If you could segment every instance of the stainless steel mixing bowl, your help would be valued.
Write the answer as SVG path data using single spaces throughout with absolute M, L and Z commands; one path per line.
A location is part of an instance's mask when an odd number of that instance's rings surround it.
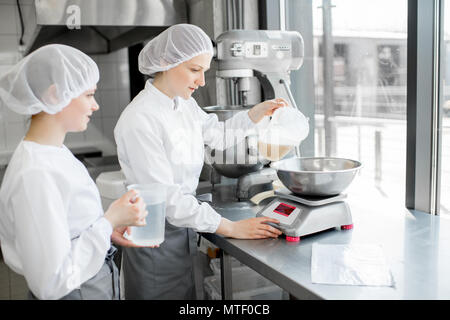
M 304 157 L 300 158 L 291 158 L 271 163 L 271 167 L 277 171 L 277 175 L 286 188 L 296 194 L 312 196 L 328 196 L 340 194 L 350 185 L 358 171 L 363 165 L 359 162 L 354 160 L 339 158 L 315 157 Z
M 207 163 L 212 164 L 213 167 L 217 172 L 226 177 L 233 178 L 237 178 L 243 175 L 260 170 L 266 162 L 259 160 L 255 163 L 254 158 L 255 154 L 257 154 L 257 140 L 247 136 L 245 140 L 238 144 L 225 150 L 223 153 L 222 163 L 214 162 L 209 156 L 210 154 L 213 158 L 215 154 L 215 150 L 211 150 L 207 146 L 206 151 Z M 232 117 L 238 112 L 251 109 L 250 107 L 237 105 L 231 106 L 212 106 L 204 107 L 203 110 L 208 113 L 215 113 L 218 117 L 219 121 L 224 121 Z M 233 159 L 232 163 L 223 163 L 226 159 Z M 243 163 L 238 163 L 237 158 L 246 160 Z M 244 151 L 244 155 L 239 154 Z M 253 157 L 253 161 L 250 161 L 251 157 Z
M 217 105 L 213 106 L 209 106 L 201 108 L 206 112 L 209 113 L 213 113 L 217 115 L 219 120 L 220 121 L 224 121 L 230 118 L 240 111 L 248 110 L 251 109 L 251 106 L 234 105 L 230 105 L 222 106 Z

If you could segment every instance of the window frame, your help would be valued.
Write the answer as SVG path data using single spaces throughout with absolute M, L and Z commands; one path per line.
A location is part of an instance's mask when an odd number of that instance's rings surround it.
M 438 215 L 440 210 L 441 150 L 441 139 L 442 115 L 440 111 L 440 104 L 442 92 L 440 77 L 440 57 L 443 22 L 441 18 L 443 11 L 443 1 L 439 0 L 424 1 L 414 0 L 408 0 L 408 33 L 407 56 L 408 61 L 407 82 L 407 144 L 405 204 L 407 208 Z

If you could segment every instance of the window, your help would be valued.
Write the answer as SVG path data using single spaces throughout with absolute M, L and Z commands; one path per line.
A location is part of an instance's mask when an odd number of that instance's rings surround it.
M 408 0 L 286 0 L 286 29 L 299 31 L 303 36 L 305 44 L 304 66 L 291 74 L 293 93 L 298 105 L 310 119 L 310 126 L 315 130 L 302 145 L 301 150 L 303 156 L 326 156 L 356 159 L 362 162 L 364 166 L 359 175 L 348 191 L 361 190 L 373 190 L 383 196 L 404 205 L 405 193 L 406 149 L 406 109 L 407 27 Z

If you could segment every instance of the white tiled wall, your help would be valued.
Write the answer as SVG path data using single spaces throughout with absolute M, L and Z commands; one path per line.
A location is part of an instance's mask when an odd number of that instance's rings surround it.
M 109 54 L 91 56 L 100 68 L 100 80 L 95 98 L 100 106 L 100 110 L 95 113 L 90 122 L 87 131 L 80 133 L 68 133 L 65 143 L 69 148 L 74 147 L 94 146 L 103 151 L 104 155 L 116 154 L 116 147 L 113 136 L 113 129 L 121 112 L 130 101 L 129 90 L 128 57 L 127 49 L 125 48 Z M 18 48 L 20 33 L 20 24 L 16 0 L 0 0 L 0 76 L 8 71 L 11 66 L 18 62 L 21 58 Z M 11 155 L 18 143 L 25 135 L 29 122 L 28 117 L 16 114 L 8 109 L 0 108 L 0 165 L 7 164 Z M 32 0 L 20 0 L 23 12 L 30 12 Z

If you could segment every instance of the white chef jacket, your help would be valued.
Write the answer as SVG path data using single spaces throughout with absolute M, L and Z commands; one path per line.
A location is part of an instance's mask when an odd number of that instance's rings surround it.
M 224 122 L 219 122 L 216 114 L 208 114 L 201 109 L 193 98 L 187 100 L 177 97 L 173 100 L 157 89 L 149 80 L 144 88 L 123 111 L 114 130 L 114 135 L 117 146 L 118 156 L 121 167 L 128 183 L 132 184 L 137 183 L 145 184 L 155 182 L 166 184 L 168 188 L 168 195 L 166 205 L 166 217 L 168 222 L 179 227 L 189 227 L 201 232 L 215 232 L 220 224 L 221 216 L 207 203 L 199 204 L 194 196 L 198 185 L 199 178 L 204 162 L 204 144 L 208 145 L 214 149 L 223 150 L 244 138 L 255 126 L 246 111 L 239 112 L 232 118 Z M 224 139 L 225 135 L 229 138 Z
M 25 277 L 29 288 L 38 299 L 57 299 L 64 296 L 98 273 L 104 263 L 106 254 L 111 245 L 112 226 L 104 217 L 98 189 L 85 168 L 65 146 L 59 147 L 39 144 L 29 141 L 22 141 L 13 154 L 0 189 L 0 242 L 5 262 L 11 269 Z

